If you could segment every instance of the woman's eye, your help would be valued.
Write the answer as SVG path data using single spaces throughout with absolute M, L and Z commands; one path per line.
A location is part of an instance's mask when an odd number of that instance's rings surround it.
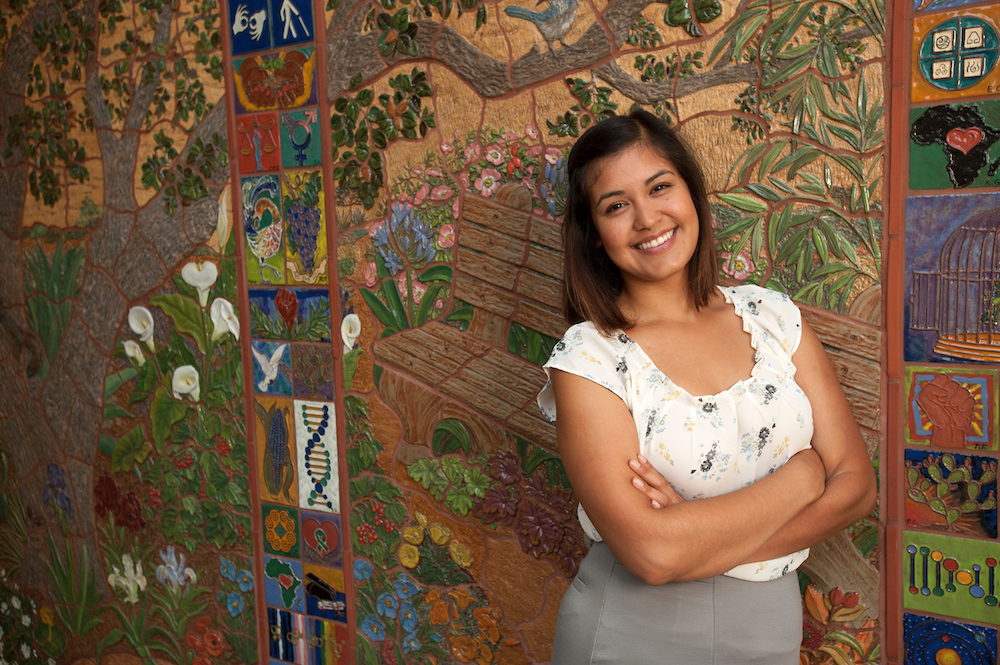
M 610 205 L 606 210 L 606 214 L 609 214 L 618 210 L 625 206 L 622 202 L 617 202 Z
M 653 186 L 652 192 L 659 192 L 664 190 L 670 187 L 670 183 L 659 183 Z

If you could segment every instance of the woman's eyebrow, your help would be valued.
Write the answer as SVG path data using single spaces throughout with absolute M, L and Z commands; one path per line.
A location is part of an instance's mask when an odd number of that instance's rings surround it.
M 660 177 L 668 174 L 675 175 L 674 172 L 669 169 L 661 169 L 661 170 L 648 177 L 644 184 L 648 186 L 650 184 Z M 595 205 L 600 204 L 604 199 L 624 194 L 624 191 L 620 190 L 614 190 L 616 191 L 606 192 L 600 196 L 595 203 Z

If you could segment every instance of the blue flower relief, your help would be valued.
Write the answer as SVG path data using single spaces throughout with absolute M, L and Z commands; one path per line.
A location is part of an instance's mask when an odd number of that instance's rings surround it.
M 65 471 L 55 463 L 51 463 L 47 465 L 47 484 L 44 489 L 43 496 L 43 503 L 46 505 L 53 505 L 62 511 L 62 512 L 68 520 L 73 517 L 73 507 L 71 499 L 65 490 L 67 486 L 66 475 Z
M 236 567 L 232 562 L 224 557 L 220 557 L 220 574 L 226 579 L 232 582 L 236 582 Z
M 248 570 L 244 569 L 245 570 L 240 570 L 236 577 L 236 581 L 239 587 L 242 592 L 248 592 L 253 590 L 254 584 L 252 573 Z
M 242 596 L 235 591 L 231 591 L 226 601 L 226 606 L 232 617 L 237 617 L 245 610 L 245 602 Z
M 372 641 L 382 641 L 385 637 L 384 626 L 380 620 L 373 613 L 363 619 L 361 628 L 363 633 Z
M 419 588 L 410 578 L 407 573 L 404 572 L 399 575 L 393 584 L 396 593 L 400 599 L 405 600 L 412 597 L 419 592 Z
M 386 266 L 390 273 L 395 274 L 402 270 L 403 266 L 401 257 L 392 250 L 386 250 L 383 254 L 383 256 Z
M 379 615 L 394 619 L 396 618 L 396 613 L 399 602 L 395 595 L 390 592 L 385 592 L 380 594 L 376 602 L 376 609 Z
M 403 640 L 403 653 L 406 654 L 417 651 L 421 648 L 421 644 L 417 638 L 415 633 L 408 633 Z
M 366 580 L 370 579 L 373 573 L 373 566 L 369 561 L 362 559 L 356 559 L 353 565 L 355 579 L 360 580 Z
M 418 624 L 416 613 L 411 602 L 409 601 L 403 601 L 400 606 L 399 615 L 399 619 L 404 630 L 409 633 L 414 631 Z
M 383 247 L 387 244 L 388 240 L 389 229 L 387 224 L 380 224 L 374 229 L 374 233 L 372 236 L 372 243 L 377 248 Z

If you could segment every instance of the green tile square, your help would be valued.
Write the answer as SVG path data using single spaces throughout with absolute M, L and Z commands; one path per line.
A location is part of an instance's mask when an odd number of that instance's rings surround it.
M 284 506 L 264 503 L 262 507 L 262 515 L 265 552 L 298 559 L 300 555 L 300 533 L 297 509 Z

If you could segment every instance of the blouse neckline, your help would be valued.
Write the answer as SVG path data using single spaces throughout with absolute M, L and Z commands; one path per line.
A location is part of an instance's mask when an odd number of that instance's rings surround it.
M 759 344 L 760 340 L 756 328 L 743 307 L 732 298 L 732 293 L 725 287 L 717 285 L 727 303 L 733 305 L 736 314 L 741 318 L 743 325 L 743 331 L 749 334 L 751 347 L 754 351 L 755 361 L 749 377 L 737 380 L 733 385 L 714 394 L 706 395 L 694 395 L 673 381 L 670 377 L 660 370 L 637 341 L 626 335 L 641 357 L 651 368 L 652 372 L 681 393 L 699 401 L 713 400 L 743 388 L 756 377 L 763 360 L 763 356 Z

